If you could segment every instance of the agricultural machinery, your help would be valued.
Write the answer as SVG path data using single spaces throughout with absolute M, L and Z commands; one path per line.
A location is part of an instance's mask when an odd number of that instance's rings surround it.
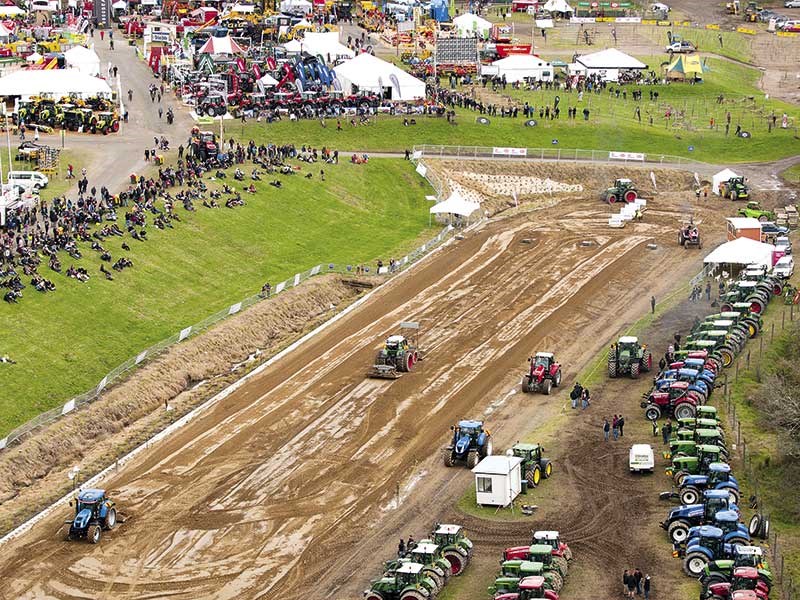
M 453 576 L 457 576 L 461 575 L 468 564 L 472 554 L 473 543 L 465 536 L 463 529 L 460 525 L 452 524 L 438 524 L 435 528 L 431 536 L 432 541 L 438 546 L 443 557 L 447 560 L 451 567 L 451 572 Z
M 724 532 L 720 528 L 710 525 L 704 525 L 698 529 L 696 537 L 692 539 L 692 544 L 687 546 L 683 563 L 684 572 L 690 577 L 698 578 L 705 572 L 705 568 L 708 563 L 724 559 L 730 559 L 734 554 L 734 545 L 723 543 Z
M 697 445 L 695 450 L 696 454 L 692 456 L 677 456 L 673 458 L 670 466 L 665 470 L 666 474 L 672 476 L 673 480 L 676 485 L 680 485 L 685 476 L 695 474 L 707 474 L 710 463 L 721 462 L 721 449 L 713 445 Z
M 549 544 L 552 548 L 552 554 L 555 556 L 562 556 L 568 561 L 572 560 L 572 553 L 570 548 L 565 542 L 561 541 L 560 536 L 558 531 L 546 530 L 541 530 L 533 532 L 532 540 L 532 544 Z
M 734 325 L 746 331 L 747 335 L 751 338 L 755 337 L 760 331 L 762 326 L 762 318 L 756 314 L 750 313 L 748 304 L 741 303 L 738 310 L 726 311 L 707 316 L 705 321 L 728 320 L 733 321 Z
M 694 504 L 701 500 L 704 491 L 710 489 L 727 491 L 730 499 L 734 504 L 738 504 L 740 497 L 738 482 L 731 472 L 730 464 L 724 463 L 711 463 L 708 468 L 708 473 L 704 475 L 687 475 L 681 481 L 678 492 L 681 504 L 686 505 Z
M 540 391 L 546 395 L 550 395 L 552 387 L 559 387 L 562 378 L 561 365 L 555 361 L 553 354 L 548 352 L 537 352 L 534 357 L 530 357 L 528 361 L 530 365 L 529 373 L 523 377 L 521 385 L 523 392 L 538 392 Z
M 720 182 L 719 187 L 720 197 L 729 198 L 734 201 L 749 198 L 749 187 L 746 183 L 744 177 L 740 176 L 730 177 L 727 181 Z
M 364 600 L 426 600 L 432 597 L 430 590 L 436 589 L 436 583 L 424 574 L 424 566 L 417 563 L 404 563 L 390 576 L 385 576 L 372 582 L 370 589 L 364 592 Z
M 495 596 L 495 600 L 532 600 L 537 599 L 558 600 L 558 594 L 552 590 L 548 589 L 545 578 L 541 576 L 530 576 L 519 581 L 517 593 L 502 594 Z
M 220 149 L 215 133 L 208 131 L 202 131 L 193 127 L 190 146 L 191 153 L 197 158 L 201 160 L 206 160 L 215 158 L 220 154 Z
M 638 193 L 636 187 L 630 179 L 620 178 L 621 179 L 616 179 L 613 185 L 605 190 L 603 194 L 603 198 L 607 203 L 612 204 L 618 201 L 623 201 L 627 203 L 633 203 L 638 197 Z
M 723 531 L 723 540 L 726 544 L 739 545 L 748 545 L 750 542 L 750 535 L 746 526 L 739 522 L 739 513 L 734 510 L 726 510 L 717 512 L 714 516 L 712 524 Z M 687 544 L 687 548 L 691 547 L 700 534 L 699 531 L 701 526 L 696 526 L 689 529 Z
M 759 202 L 755 201 L 749 201 L 745 207 L 739 209 L 737 213 L 739 216 L 755 218 L 762 222 L 770 221 L 774 222 L 775 218 L 775 213 L 771 210 L 762 208 Z
M 704 573 L 701 578 L 701 583 L 706 591 L 711 585 L 730 582 L 734 571 L 738 567 L 748 567 L 755 568 L 761 581 L 770 589 L 772 585 L 772 575 L 769 569 L 761 547 L 757 546 L 734 546 L 732 558 L 713 561 L 707 564 Z
M 629 375 L 633 378 L 637 378 L 641 372 L 649 372 L 652 367 L 652 355 L 645 345 L 640 345 L 637 337 L 631 336 L 624 336 L 619 338 L 618 342 L 612 345 L 608 355 L 607 365 L 608 377 L 615 378 L 620 375 Z
M 453 434 L 451 443 L 444 449 L 443 462 L 446 467 L 451 467 L 457 462 L 465 462 L 468 468 L 473 469 L 480 460 L 492 454 L 492 443 L 490 431 L 484 429 L 484 421 L 468 420 L 462 420 L 455 426 L 450 426 Z
M 551 461 L 543 456 L 545 450 L 541 445 L 537 444 L 521 443 L 517 443 L 506 453 L 523 459 L 520 467 L 523 478 L 527 481 L 530 488 L 537 487 L 542 478 L 547 479 L 552 475 L 553 470 L 553 466 Z
M 687 390 L 699 394 L 704 402 L 708 399 L 714 388 L 715 373 L 709 370 L 702 370 L 686 367 L 674 369 L 667 369 L 659 374 L 655 379 L 654 388 L 659 391 L 666 390 L 674 383 L 679 382 L 688 384 Z
M 698 504 L 682 505 L 671 509 L 666 519 L 659 525 L 669 533 L 671 540 L 674 544 L 682 544 L 689 539 L 690 529 L 704 524 L 713 522 L 717 513 L 728 510 L 736 506 L 731 503 L 730 494 L 725 490 L 706 490 L 703 494 L 703 502 Z M 714 527 L 720 534 L 720 540 L 724 535 L 721 529 Z M 698 530 L 698 535 L 703 533 Z
M 503 561 L 521 560 L 536 563 L 541 563 L 542 567 L 542 575 L 547 578 L 553 590 L 559 591 L 563 588 L 564 580 L 568 571 L 568 561 L 562 556 L 554 556 L 552 553 L 552 547 L 548 544 L 536 544 L 529 546 L 510 547 L 503 551 Z
M 734 282 L 726 293 L 720 297 L 722 311 L 728 311 L 732 310 L 735 303 L 747 303 L 749 306 L 749 311 L 758 314 L 762 314 L 773 295 L 780 295 L 783 290 L 783 286 L 778 282 L 766 279 L 760 282 L 750 281 L 738 281 Z
M 732 345 L 740 351 L 750 337 L 750 331 L 748 327 L 743 324 L 736 323 L 733 319 L 707 319 L 701 322 L 693 333 L 688 336 L 687 341 L 691 341 L 691 339 L 709 339 L 708 332 L 723 332 L 728 343 Z M 711 335 L 711 340 L 716 335 L 723 335 L 719 333 Z
M 720 430 L 715 429 L 704 429 L 688 430 L 678 438 L 670 440 L 669 449 L 665 454 L 665 458 L 669 460 L 681 458 L 696 458 L 704 446 L 716 446 L 719 450 L 721 459 L 728 460 L 727 450 L 724 448 L 722 435 Z M 687 439 L 688 435 L 692 437 Z M 705 444 L 702 442 L 710 442 Z
M 383 347 L 378 353 L 368 376 L 373 378 L 392 379 L 397 379 L 405 372 L 411 372 L 415 364 L 422 358 L 415 339 L 410 339 L 403 335 L 396 334 L 388 337 Z M 411 323 L 401 324 L 401 327 L 412 325 Z M 416 327 L 404 327 L 412 330 Z M 418 327 L 417 323 L 412 324 Z
M 391 576 L 404 564 L 415 563 L 423 566 L 423 577 L 432 580 L 435 584 L 435 588 L 429 590 L 433 596 L 439 593 L 449 578 L 452 572 L 451 565 L 443 556 L 439 547 L 428 540 L 422 540 L 404 557 L 386 562 L 384 575 Z
M 117 522 L 117 514 L 113 501 L 107 498 L 105 490 L 99 489 L 87 489 L 80 492 L 74 502 L 75 510 L 75 518 L 66 522 L 69 526 L 67 540 L 79 538 L 85 538 L 94 544 L 99 543 L 102 535 L 102 530 L 112 530 Z M 71 500 L 70 505 L 74 505 Z
M 109 132 L 115 132 L 119 131 L 120 125 L 119 118 L 115 113 L 108 111 L 96 112 L 95 115 L 96 119 L 92 127 L 92 133 L 99 132 L 106 136 Z
M 694 247 L 701 249 L 703 248 L 702 241 L 698 227 L 691 223 L 690 223 L 679 229 L 678 240 L 679 244 L 685 248 Z
M 678 419 L 685 418 L 693 418 L 696 414 L 697 406 L 703 403 L 704 398 L 700 392 L 689 389 L 689 383 L 685 381 L 673 381 L 664 389 L 655 389 L 648 394 L 644 395 L 640 405 L 645 411 L 645 417 L 649 420 L 654 421 L 664 416 L 673 416 Z
M 505 594 L 518 592 L 520 581 L 527 577 L 540 577 L 544 578 L 543 588 L 556 592 L 560 591 L 563 581 L 557 573 L 552 571 L 545 571 L 543 563 L 519 559 L 501 561 L 501 573 L 495 580 L 493 586 L 489 588 L 489 592 L 495 597 Z
M 711 583 L 704 586 L 704 594 L 701 598 L 716 600 L 768 600 L 770 587 L 761 577 L 758 568 L 744 566 L 734 568 L 728 581 Z

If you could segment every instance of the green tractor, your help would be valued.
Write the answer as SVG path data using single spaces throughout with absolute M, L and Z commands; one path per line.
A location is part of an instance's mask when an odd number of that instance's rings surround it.
M 724 436 L 719 428 L 711 428 L 707 429 L 679 430 L 675 439 L 671 439 L 668 450 L 664 453 L 664 458 L 668 460 L 680 457 L 690 457 L 697 456 L 699 447 L 708 446 L 717 446 L 720 450 L 720 456 L 726 461 L 728 457 L 728 453 L 724 441 Z
M 618 342 L 612 345 L 608 355 L 607 365 L 608 377 L 615 378 L 621 375 L 629 375 L 634 379 L 639 377 L 640 373 L 650 371 L 652 367 L 653 361 L 651 353 L 644 344 L 640 344 L 638 338 L 633 336 L 624 336 L 619 338 Z
M 473 544 L 465 535 L 463 528 L 459 525 L 455 524 L 437 524 L 431 535 L 432 542 L 437 545 L 442 556 L 450 564 L 452 576 L 457 576 L 461 575 L 471 559 Z
M 437 588 L 429 591 L 433 594 L 438 594 L 451 576 L 452 570 L 450 563 L 445 559 L 441 550 L 437 545 L 429 540 L 421 540 L 403 557 L 391 560 L 385 563 L 385 575 L 390 576 L 405 563 L 417 563 L 423 565 L 423 575 L 435 582 Z
M 561 556 L 552 555 L 552 547 L 548 544 L 536 544 L 530 546 L 528 550 L 528 557 L 530 561 L 543 563 L 544 572 L 552 571 L 557 573 L 561 576 L 562 580 L 566 578 L 568 571 L 568 563 L 567 559 Z
M 638 193 L 631 179 L 621 178 L 620 179 L 616 179 L 613 186 L 608 188 L 604 191 L 603 198 L 608 204 L 613 204 L 619 201 L 623 201 L 627 203 L 633 203 L 638 197 Z
M 745 207 L 739 209 L 737 214 L 741 216 L 755 218 L 762 222 L 773 221 L 775 220 L 775 215 L 773 211 L 767 209 L 763 209 L 758 201 L 748 201 Z
M 96 117 L 97 120 L 95 124 L 96 130 L 101 132 L 105 136 L 110 132 L 118 132 L 120 125 L 118 116 L 114 113 L 109 111 L 97 112 Z
M 523 559 L 512 559 L 501 561 L 501 574 L 496 578 L 493 586 L 489 588 L 489 593 L 495 596 L 503 594 L 519 592 L 519 582 L 526 577 L 537 576 L 544 578 L 544 588 L 558 593 L 563 585 L 563 579 L 554 571 L 544 571 L 544 563 L 530 561 Z
M 45 99 L 40 102 L 38 106 L 38 113 L 36 117 L 37 123 L 41 125 L 46 125 L 52 127 L 56 126 L 62 117 L 62 110 L 60 106 L 56 104 L 53 100 Z
M 553 466 L 551 461 L 543 456 L 544 448 L 540 444 L 518 443 L 511 448 L 512 455 L 520 458 L 524 461 L 520 464 L 521 472 L 528 483 L 528 487 L 532 489 L 539 485 L 542 478 L 547 479 L 552 476 Z
M 404 373 L 411 372 L 416 364 L 421 358 L 415 340 L 399 334 L 388 336 L 383 348 L 378 352 L 373 365 L 368 374 L 370 378 L 397 379 Z
M 430 590 L 436 589 L 436 583 L 424 574 L 424 565 L 409 562 L 403 564 L 390 576 L 385 576 L 372 582 L 370 589 L 364 592 L 364 600 L 427 600 L 433 597 Z
M 740 176 L 734 176 L 719 184 L 719 192 L 721 197 L 728 198 L 734 201 L 749 198 L 749 187 L 746 183 L 744 177 Z
M 682 455 L 673 457 L 670 465 L 665 469 L 665 473 L 673 478 L 675 484 L 679 486 L 686 475 L 698 475 L 707 474 L 709 465 L 716 462 L 723 462 L 721 459 L 721 450 L 718 446 L 712 445 L 696 445 L 695 450 L 695 454 L 691 456 Z

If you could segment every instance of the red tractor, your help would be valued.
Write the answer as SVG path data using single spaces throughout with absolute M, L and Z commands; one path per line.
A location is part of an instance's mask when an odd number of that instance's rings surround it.
M 640 406 L 645 410 L 645 418 L 651 421 L 657 420 L 663 416 L 677 418 L 693 418 L 696 414 L 696 407 L 703 404 L 703 397 L 693 390 L 689 390 L 689 383 L 685 381 L 675 381 L 665 389 L 655 389 L 644 396 Z
M 529 358 L 530 368 L 529 373 L 522 377 L 522 391 L 527 393 L 532 392 L 541 392 L 547 395 L 550 395 L 552 387 L 559 387 L 562 378 L 561 365 L 555 361 L 553 353 L 545 352 L 537 352 L 534 356 Z

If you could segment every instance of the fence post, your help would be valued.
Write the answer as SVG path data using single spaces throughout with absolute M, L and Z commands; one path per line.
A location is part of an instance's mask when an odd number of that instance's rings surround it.
M 775 327 L 774 321 L 771 326 L 771 332 L 770 341 L 771 343 L 774 337 Z

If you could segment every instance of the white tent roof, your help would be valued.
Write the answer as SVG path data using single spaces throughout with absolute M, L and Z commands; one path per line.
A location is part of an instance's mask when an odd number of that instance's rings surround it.
M 88 75 L 95 76 L 99 75 L 100 71 L 100 59 L 95 51 L 82 46 L 75 46 L 64 53 L 65 60 L 67 67 L 75 68 Z
M 467 201 L 457 192 L 453 192 L 448 199 L 433 206 L 429 209 L 431 214 L 456 214 L 462 216 L 468 216 L 480 209 L 480 205 L 476 203 Z
M 492 26 L 491 22 L 476 15 L 469 13 L 465 13 L 453 19 L 453 23 L 458 31 L 475 31 L 482 32 L 490 30 Z
M 286 12 L 292 10 L 296 11 L 299 10 L 310 10 L 313 4 L 307 0 L 283 0 L 280 4 L 280 8 L 281 12 Z
M 111 89 L 106 81 L 86 74 L 74 69 L 67 69 L 63 70 L 22 70 L 10 73 L 0 79 L 0 96 L 18 96 L 27 97 L 44 93 L 49 93 L 55 96 L 69 95 L 71 93 L 77 93 L 85 97 L 101 94 L 111 94 Z
M 247 13 L 253 13 L 255 10 L 255 5 L 238 3 L 231 8 L 231 12 L 235 12 L 244 14 Z
M 14 5 L 9 5 L 7 6 L 0 6 L 0 15 L 5 16 L 11 16 L 22 15 L 26 13 L 26 11 Z
M 573 12 L 573 10 L 568 3 L 564 0 L 549 0 L 544 4 L 543 8 L 545 11 L 554 12 L 560 12 L 564 13 Z
M 425 83 L 392 64 L 367 53 L 363 53 L 333 68 L 343 87 L 349 84 L 356 86 L 363 91 L 382 92 L 382 88 L 392 87 L 391 100 L 407 100 L 425 97 Z
M 502 76 L 505 75 L 507 81 L 511 83 L 522 80 L 527 77 L 539 77 L 544 70 L 553 70 L 549 63 L 538 57 L 528 54 L 512 54 L 505 58 L 493 62 L 492 65 L 498 68 L 498 75 Z
M 721 245 L 704 258 L 704 263 L 709 264 L 754 264 L 763 265 L 768 267 L 772 267 L 772 254 L 776 247 L 771 244 L 767 244 L 747 238 L 738 238 Z
M 726 168 L 712 176 L 712 192 L 717 195 L 719 195 L 719 184 L 728 180 L 733 177 L 738 177 L 739 175 L 732 170 L 728 168 Z
M 514 456 L 498 455 L 491 455 L 486 457 L 477 465 L 471 471 L 477 474 L 487 474 L 508 475 L 514 467 L 518 465 L 522 462 L 522 458 Z
M 275 78 L 268 74 L 264 74 L 261 78 L 256 81 L 257 85 L 263 94 L 266 88 L 270 88 L 276 86 L 279 82 Z
M 36 52 L 35 52 L 25 58 L 27 62 L 35 63 L 39 62 L 43 57 L 42 55 Z
M 287 52 L 297 53 L 302 50 L 302 45 L 300 41 L 296 39 L 294 39 L 283 45 Z
M 237 54 L 244 54 L 245 50 L 229 36 L 219 37 L 214 37 L 212 36 L 205 42 L 198 52 L 202 54 L 226 54 L 230 55 Z
M 620 51 L 615 48 L 608 49 L 578 57 L 576 61 L 587 68 L 594 69 L 644 69 L 648 66 L 633 57 Z
M 327 59 L 327 55 L 330 55 L 332 59 L 338 56 L 345 56 L 352 59 L 356 53 L 339 42 L 339 33 L 335 31 L 333 32 L 307 32 L 300 42 L 302 50 L 312 55 L 321 55 Z
M 127 2 L 124 0 L 118 0 L 112 4 L 112 8 L 115 9 L 126 9 L 127 7 Z

